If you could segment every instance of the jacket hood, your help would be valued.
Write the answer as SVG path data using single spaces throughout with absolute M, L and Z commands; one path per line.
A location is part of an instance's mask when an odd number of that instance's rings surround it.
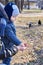
M 7 23 L 11 23 L 9 20 L 9 19 L 3 7 L 0 5 L 0 18 L 5 18 L 7 21 Z
M 8 17 L 5 11 L 1 5 L 0 6 L 0 18 L 4 18 L 8 19 Z

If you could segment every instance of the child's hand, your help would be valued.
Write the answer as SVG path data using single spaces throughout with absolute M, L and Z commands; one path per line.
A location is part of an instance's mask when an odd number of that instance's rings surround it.
M 17 46 L 18 50 L 22 51 L 26 49 L 26 47 L 22 46 L 18 46 L 18 48 Z
M 26 43 L 23 44 L 25 45 L 23 46 L 28 47 L 28 44 Z
M 17 45 L 18 50 L 21 50 L 22 51 L 26 49 L 27 48 L 27 44 L 25 43 L 21 43 L 18 47 Z

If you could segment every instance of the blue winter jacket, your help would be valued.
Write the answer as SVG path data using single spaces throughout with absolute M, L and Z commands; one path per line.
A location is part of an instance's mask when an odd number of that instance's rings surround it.
M 5 29 L 5 33 L 3 38 L 2 36 L 2 40 L 4 43 L 6 48 L 10 48 L 11 46 L 15 44 L 17 46 L 21 44 L 21 41 L 17 38 L 16 34 L 16 30 L 14 25 L 10 20 L 9 22 L 7 21 L 6 20 L 7 24 Z
M 5 28 L 4 29 L 2 25 L 2 31 L 4 32 L 4 36 L 1 37 L 1 41 L 2 40 L 4 44 L 4 48 L 2 52 L 2 54 L 0 54 L 0 59 L 2 59 L 6 57 L 10 57 L 16 54 L 18 50 L 17 51 L 17 47 L 15 47 L 21 44 L 21 41 L 17 38 L 16 34 L 16 30 L 14 24 L 10 21 L 7 19 L 7 15 L 6 17 L 3 10 L 0 6 L 0 15 L 1 23 L 3 24 L 4 22 L 4 26 L 6 24 Z M 1 26 L 0 28 L 1 30 Z M 16 46 L 14 46 L 15 44 Z M 16 50 L 15 51 L 15 49 L 16 49 Z
M 0 18 L 3 18 L 2 22 L 6 22 L 6 26 L 4 34 L 4 37 L 2 37 L 2 40 L 5 45 L 5 47 L 9 47 L 13 45 L 13 44 L 18 45 L 22 42 L 16 37 L 16 31 L 15 27 L 13 23 L 7 19 L 7 14 L 5 17 L 5 12 L 3 11 L 1 7 L 0 8 L 1 12 L 0 10 Z M 3 27 L 3 26 L 2 25 L 2 27 Z

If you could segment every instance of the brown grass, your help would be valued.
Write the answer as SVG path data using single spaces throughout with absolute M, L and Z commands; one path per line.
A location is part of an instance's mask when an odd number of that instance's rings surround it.
M 12 58 L 11 65 L 13 65 L 14 63 L 25 63 L 26 62 L 32 61 L 37 59 L 37 56 L 35 56 L 34 50 L 33 50 L 33 42 L 29 41 L 29 38 L 25 36 L 25 34 L 28 34 L 30 31 L 26 29 L 23 29 L 19 27 L 20 25 L 21 27 L 26 27 L 27 26 L 28 28 L 27 23 L 29 23 L 31 21 L 31 22 L 37 22 L 40 19 L 43 22 L 43 16 L 37 16 L 36 17 L 34 16 L 34 17 L 30 17 L 28 13 L 28 16 L 25 15 L 24 17 L 23 14 L 17 20 L 15 23 L 16 26 L 18 26 L 19 28 L 16 28 L 17 31 L 17 35 L 19 39 L 21 40 L 22 42 L 25 42 L 29 44 L 28 48 L 25 50 L 24 51 L 20 51 Z M 42 47 L 42 46 L 40 46 L 40 44 L 37 45 L 36 46 L 35 48 L 36 50 L 40 50 L 40 47 Z M 35 28 L 32 32 L 35 31 L 35 29 L 37 30 L 37 29 L 39 30 L 39 29 L 41 30 L 42 29 L 43 30 L 42 27 L 41 28 Z M 33 35 L 32 33 L 29 33 Z M 29 31 L 27 32 L 27 31 Z M 41 39 L 40 40 L 41 41 Z M 25 16 L 26 16 L 26 17 Z M 43 44 L 42 44 L 43 45 Z

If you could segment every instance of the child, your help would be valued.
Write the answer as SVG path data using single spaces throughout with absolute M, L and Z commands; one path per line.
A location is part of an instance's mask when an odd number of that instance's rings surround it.
M 4 37 L 2 37 L 2 40 L 4 44 L 6 49 L 10 49 L 13 45 L 16 45 L 18 49 L 19 50 L 23 50 L 27 47 L 25 47 L 26 44 L 21 42 L 17 37 L 16 35 L 16 31 L 15 27 L 13 23 L 16 19 L 16 18 L 19 14 L 19 10 L 17 6 L 12 2 L 9 2 L 5 7 L 4 9 L 9 19 L 9 22 L 8 20 L 4 20 L 4 19 L 2 20 L 7 22 L 7 23 L 5 31 Z M 9 58 L 4 58 L 3 60 L 3 64 L 10 65 L 11 57 L 7 57 Z

